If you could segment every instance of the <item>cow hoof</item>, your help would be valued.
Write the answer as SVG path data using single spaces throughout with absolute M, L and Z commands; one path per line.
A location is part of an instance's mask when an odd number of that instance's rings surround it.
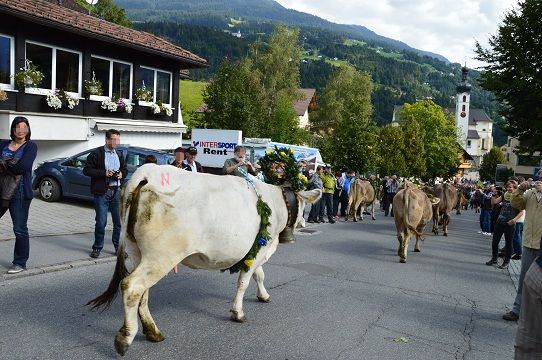
M 231 319 L 235 322 L 242 323 L 246 322 L 246 317 L 244 315 L 241 317 L 240 318 L 238 312 L 234 310 L 230 310 L 231 314 Z
M 374 217 L 372 217 L 372 220 L 376 220 L 376 218 Z
M 146 339 L 151 342 L 160 342 L 164 340 L 165 340 L 165 338 L 162 334 L 158 332 L 159 333 L 145 333 Z
M 357 219 L 355 218 L 352 220 L 355 222 L 357 222 Z
M 446 233 L 444 233 L 443 236 L 448 236 L 448 234 Z
M 114 344 L 116 352 L 121 356 L 124 356 L 129 346 L 125 341 L 122 341 L 116 338 L 115 339 Z
M 271 301 L 270 296 L 266 298 L 260 297 L 258 296 L 257 298 L 259 302 L 266 303 L 272 302 Z
M 400 261 L 400 263 L 406 263 L 406 259 L 401 258 Z
M 414 252 L 420 252 L 420 250 L 418 249 L 414 249 Z

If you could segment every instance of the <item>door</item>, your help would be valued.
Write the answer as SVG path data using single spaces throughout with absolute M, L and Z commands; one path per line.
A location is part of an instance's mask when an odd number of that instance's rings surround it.
M 93 197 L 90 190 L 90 177 L 83 175 L 83 169 L 87 160 L 87 158 L 91 151 L 89 151 L 72 158 L 64 163 L 66 189 L 64 192 L 65 195 L 77 197 L 82 197 L 92 199 Z

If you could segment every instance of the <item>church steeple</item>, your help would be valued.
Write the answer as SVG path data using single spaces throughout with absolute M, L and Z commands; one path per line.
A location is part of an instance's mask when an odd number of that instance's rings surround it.
M 459 141 L 462 146 L 466 149 L 468 146 L 467 136 L 468 134 L 468 121 L 469 117 L 470 97 L 471 86 L 468 82 L 468 69 L 466 65 L 461 68 L 462 74 L 462 78 L 460 83 L 456 87 L 457 92 L 456 105 L 456 111 L 455 115 L 456 119 L 456 125 L 459 137 Z
M 467 80 L 468 74 L 468 68 L 464 65 L 461 70 L 462 72 L 462 81 L 456 86 L 457 93 L 464 93 L 462 92 L 470 93 L 471 87 Z

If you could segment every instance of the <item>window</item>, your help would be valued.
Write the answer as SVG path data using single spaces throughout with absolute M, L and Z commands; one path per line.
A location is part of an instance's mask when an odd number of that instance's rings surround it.
M 172 73 L 150 68 L 145 67 L 141 67 L 141 83 L 136 85 L 139 87 L 142 87 L 144 82 L 146 88 L 152 90 L 153 98 L 154 102 L 160 101 L 164 104 L 171 105 L 172 79 Z
M 482 139 L 481 146 L 482 150 L 483 150 L 487 149 L 485 147 L 485 139 Z
M 466 95 L 463 95 L 463 102 L 466 102 L 467 100 L 467 99 Z
M 131 99 L 132 95 L 132 64 L 95 56 L 91 56 L 91 70 L 94 74 L 97 80 L 101 81 L 103 90 L 103 97 L 116 97 L 120 98 Z
M 470 148 L 471 146 L 471 140 L 467 140 L 467 148 Z
M 14 89 L 14 83 L 13 76 L 15 72 L 14 59 L 14 38 L 0 34 L 0 89 Z
M 26 58 L 39 67 L 39 70 L 43 72 L 44 78 L 42 82 L 39 86 L 43 89 L 53 90 L 56 89 L 63 89 L 70 93 L 81 94 L 82 60 L 81 53 L 37 43 L 31 42 L 26 42 Z
M 538 156 L 522 155 L 518 155 L 517 160 L 517 165 L 524 166 L 533 166 L 535 167 L 540 165 L 540 161 L 542 160 L 542 157 Z
M 462 105 L 462 111 L 465 111 L 466 110 L 466 106 L 464 105 Z
M 128 151 L 126 158 L 126 162 L 127 168 L 129 172 L 134 172 L 137 168 L 145 163 L 145 157 L 146 155 L 139 153 L 134 152 L 132 151 Z

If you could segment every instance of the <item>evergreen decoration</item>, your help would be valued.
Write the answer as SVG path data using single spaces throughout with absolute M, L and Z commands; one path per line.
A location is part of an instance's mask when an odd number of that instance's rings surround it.
M 248 272 L 261 247 L 266 246 L 270 239 L 270 235 L 268 231 L 268 227 L 270 223 L 269 219 L 272 212 L 269 206 L 261 198 L 259 195 L 256 206 L 258 214 L 260 215 L 260 227 L 257 235 L 249 251 L 244 258 L 229 268 L 230 273 L 234 273 L 238 272 L 242 270 Z
M 299 167 L 295 159 L 293 149 L 284 147 L 280 148 L 276 147 L 272 150 L 267 150 L 266 153 L 259 161 L 266 182 L 274 185 L 291 187 L 292 191 L 296 192 L 304 189 L 308 181 L 306 177 L 300 173 Z

